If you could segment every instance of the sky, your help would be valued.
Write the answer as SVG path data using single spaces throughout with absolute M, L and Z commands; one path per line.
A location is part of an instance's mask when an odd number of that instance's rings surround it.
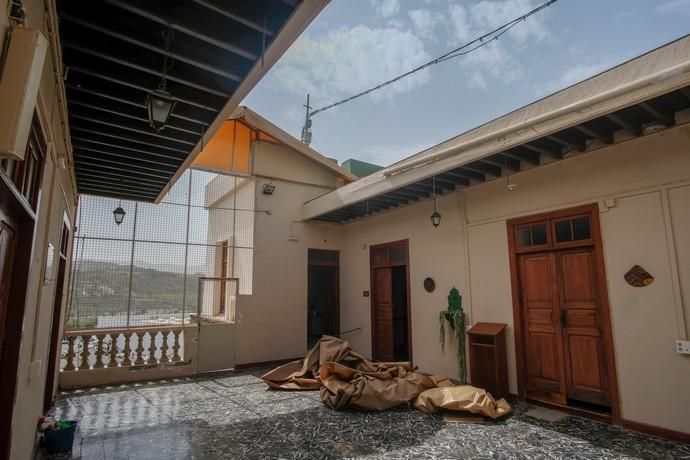
M 352 102 L 314 116 L 312 147 L 327 156 L 341 161 L 354 158 L 382 165 L 388 165 L 680 37 L 690 33 L 690 0 L 560 0 L 553 5 L 517 26 L 498 40 L 469 55 L 433 66 L 393 85 Z M 332 0 L 248 96 L 243 103 L 299 139 L 302 125 L 307 92 L 311 94 L 311 106 L 318 108 L 378 84 L 448 51 L 529 11 L 546 0 Z

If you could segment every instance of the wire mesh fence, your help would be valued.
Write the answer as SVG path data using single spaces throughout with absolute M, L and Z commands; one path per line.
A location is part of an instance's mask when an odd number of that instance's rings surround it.
M 188 169 L 159 204 L 124 201 L 97 196 L 82 195 L 79 204 L 75 237 L 67 329 L 115 328 L 188 323 L 201 307 L 200 300 L 213 305 L 202 305 L 205 310 L 223 313 L 215 317 L 233 322 L 236 294 L 250 295 L 253 287 L 253 249 L 255 188 L 253 179 Z M 234 279 L 217 285 L 225 291 L 232 285 L 232 294 L 199 297 L 200 279 Z M 113 210 L 119 206 L 127 213 L 120 226 L 115 223 Z

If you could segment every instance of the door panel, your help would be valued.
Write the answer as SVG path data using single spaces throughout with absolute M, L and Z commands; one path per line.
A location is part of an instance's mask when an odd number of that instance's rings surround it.
M 521 288 L 520 292 L 525 321 L 525 338 L 527 353 L 527 393 L 534 392 L 541 394 L 544 392 L 557 393 L 552 398 L 562 402 L 565 398 L 563 355 L 559 317 L 555 258 L 553 253 L 522 254 L 518 259 Z
M 564 316 L 566 326 L 563 330 L 563 337 L 567 375 L 566 373 L 568 398 L 601 405 L 609 405 L 608 377 L 605 361 L 603 340 L 601 332 L 602 317 L 596 281 L 597 277 L 593 248 L 583 248 L 557 253 L 560 288 L 560 301 Z
M 11 287 L 13 263 L 14 261 L 14 254 L 16 246 L 16 231 L 9 221 L 9 217 L 3 211 L 0 207 L 0 357 L 3 356 L 2 352 L 5 339 L 5 323 L 7 315 L 9 296 Z
M 373 356 L 375 360 L 386 361 L 394 361 L 394 355 L 393 308 L 392 289 L 392 268 L 378 268 L 374 270 L 373 278 L 374 284 L 373 314 L 374 322 L 373 326 L 374 330 Z

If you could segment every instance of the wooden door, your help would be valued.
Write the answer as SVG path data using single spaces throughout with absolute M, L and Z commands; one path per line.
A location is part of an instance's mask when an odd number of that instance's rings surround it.
M 554 252 L 524 254 L 519 256 L 520 292 L 525 323 L 524 327 L 527 362 L 527 391 L 530 396 L 544 397 L 565 404 L 565 369 L 563 358 L 562 332 L 559 321 L 560 316 L 557 273 Z
M 619 412 L 613 350 L 598 219 L 598 209 L 595 204 L 516 219 L 508 221 L 514 303 L 519 389 L 521 396 L 572 406 L 595 405 L 600 409 L 611 408 L 615 420 L 619 417 Z
M 560 252 L 556 256 L 558 267 L 561 316 L 567 393 L 568 398 L 605 406 L 610 405 L 607 367 L 605 363 L 605 352 L 602 334 L 602 312 L 596 270 L 594 248 L 579 248 Z
M 0 358 L 2 357 L 6 338 L 6 322 L 9 305 L 9 298 L 12 281 L 14 258 L 15 251 L 17 244 L 17 240 L 16 225 L 2 207 L 0 207 Z
M 389 266 L 385 268 L 377 268 L 373 270 L 373 278 L 374 284 L 373 289 L 374 293 L 372 302 L 374 323 L 373 326 L 373 356 L 375 360 L 384 361 L 394 361 L 394 355 L 393 308 L 392 283 L 392 270 Z

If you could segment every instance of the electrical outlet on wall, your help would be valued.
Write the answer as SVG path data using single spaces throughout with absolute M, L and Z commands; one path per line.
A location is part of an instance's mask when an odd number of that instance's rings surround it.
M 677 353 L 690 355 L 690 340 L 676 340 L 676 345 Z

